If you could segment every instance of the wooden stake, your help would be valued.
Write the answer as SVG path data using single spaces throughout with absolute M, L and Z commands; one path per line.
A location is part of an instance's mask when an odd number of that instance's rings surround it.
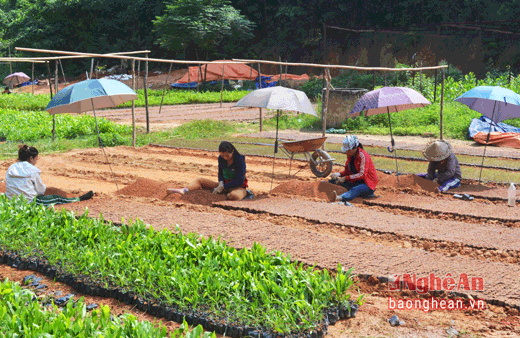
M 330 71 L 327 67 L 327 69 L 325 69 L 326 79 L 326 90 L 324 102 L 324 106 L 322 103 L 323 108 L 322 111 L 322 135 L 324 138 L 326 131 L 326 122 L 329 99 L 329 97 L 331 78 Z
M 169 69 L 168 74 L 165 80 L 165 87 L 163 89 L 163 93 L 160 106 L 159 113 L 160 115 L 162 107 L 165 94 L 167 82 L 169 77 L 170 71 L 171 73 L 172 65 L 174 64 L 170 64 L 170 65 Z
M 135 115 L 135 100 L 132 100 L 132 145 L 135 149 L 136 145 L 136 134 Z M 135 60 L 132 60 L 132 88 L 135 92 L 136 88 L 135 67 Z
M 32 62 L 32 79 L 31 77 L 32 81 L 32 95 L 34 95 L 34 81 L 35 83 L 34 74 L 34 62 Z
M 56 60 L 55 67 L 55 92 L 57 95 L 59 87 L 58 74 L 58 60 Z M 52 138 L 54 142 L 55 138 L 56 124 L 55 114 L 53 114 L 53 131 L 52 129 L 53 134 Z
M 223 101 L 223 97 L 224 81 L 224 72 L 225 66 L 223 63 L 222 68 L 223 66 L 222 74 L 222 78 L 221 91 L 221 95 L 220 108 L 222 108 Z
M 10 68 L 10 74 L 11 74 L 13 73 L 12 68 L 12 63 L 10 60 L 9 64 Z M 10 45 L 10 41 L 8 46 L 9 50 L 9 59 L 11 56 Z
M 137 78 L 136 79 L 136 88 L 138 91 L 139 87 L 140 71 L 140 60 L 138 60 Z
M 145 101 L 146 119 L 146 123 L 147 133 L 150 133 L 150 128 L 149 113 L 148 102 L 147 87 L 148 65 L 148 61 L 145 61 L 145 74 L 143 83 L 144 85 Z M 145 57 L 148 58 L 148 54 L 145 54 Z
M 67 83 L 64 72 L 62 64 L 62 62 L 63 61 L 59 60 L 60 67 L 64 78 L 64 81 L 62 81 L 66 84 Z
M 259 127 L 260 133 L 263 129 L 263 123 L 262 108 L 259 108 Z M 259 85 L 259 89 L 263 88 L 262 87 L 261 80 L 260 63 L 258 63 L 258 73 Z
M 440 140 L 443 140 L 443 110 L 444 96 L 445 76 L 445 71 L 443 68 L 441 71 L 442 77 L 441 88 L 441 92 L 440 111 Z

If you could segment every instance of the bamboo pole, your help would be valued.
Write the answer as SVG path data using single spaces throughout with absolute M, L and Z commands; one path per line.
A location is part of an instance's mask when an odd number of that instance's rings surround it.
M 441 87 L 440 115 L 440 140 L 443 140 L 443 111 L 444 97 L 445 77 L 445 71 L 443 68 L 441 71 L 442 76 Z
M 136 85 L 137 91 L 139 87 L 140 71 L 140 65 L 141 61 L 139 59 L 138 61 L 138 65 L 137 74 Z
M 92 57 L 89 55 L 65 55 L 67 56 L 45 57 L 39 57 L 21 58 L 17 58 L 13 57 L 11 58 L 14 63 L 17 59 L 21 59 L 31 61 L 37 61 L 44 62 L 46 61 L 60 59 L 58 60 L 69 59 L 74 59 L 87 58 Z M 121 52 L 114 53 L 100 54 L 105 56 L 108 55 L 128 55 L 150 53 L 150 51 L 148 50 L 143 50 L 143 51 Z M 79 53 L 82 54 L 86 54 L 84 53 Z M 6 57 L 6 59 L 10 59 L 8 58 Z
M 324 105 L 322 104 L 322 135 L 324 138 L 326 131 L 326 120 L 328 108 L 331 79 L 330 71 L 327 67 L 325 70 L 326 78 L 326 91 L 324 101 Z
M 425 67 L 415 68 L 396 68 L 374 67 L 359 67 L 355 66 L 335 65 L 322 64 L 306 63 L 282 62 L 283 65 L 292 66 L 317 67 L 316 68 L 345 69 L 365 71 L 391 71 L 395 72 L 416 71 L 421 71 L 440 69 L 447 68 L 447 65 Z M 237 61 L 247 63 L 256 63 L 269 64 L 276 65 L 281 63 L 277 61 L 258 60 L 240 59 L 232 59 L 233 61 Z
M 34 52 L 52 53 L 56 54 L 77 55 L 84 57 L 97 57 L 114 58 L 133 59 L 138 60 L 169 63 L 188 64 L 201 64 L 210 63 L 209 61 L 201 61 L 173 60 L 146 58 L 112 54 L 106 54 L 84 53 L 64 51 L 49 50 L 20 47 L 16 47 L 16 50 Z M 360 67 L 350 66 L 334 65 L 305 63 L 299 63 L 283 62 L 282 64 L 289 66 L 298 66 L 335 69 L 351 69 L 365 71 L 392 71 L 397 72 L 410 71 L 431 70 L 448 68 L 448 65 L 425 67 L 412 69 L 408 68 L 395 68 L 373 67 Z M 232 59 L 232 61 L 213 61 L 212 63 L 219 64 L 223 63 L 228 64 L 260 63 L 269 64 L 278 64 L 279 62 L 275 61 L 238 59 Z M 32 61 L 32 58 L 27 60 Z
M 55 63 L 55 92 L 57 95 L 59 87 L 58 74 L 58 60 L 56 60 Z M 55 139 L 56 123 L 55 114 L 53 114 L 53 134 L 52 138 L 54 142 Z
M 225 71 L 224 73 L 225 65 L 222 65 L 223 70 L 222 71 L 222 78 L 221 91 L 221 95 L 220 108 L 222 108 L 223 101 L 223 97 L 224 81 L 224 77 Z
M 147 133 L 150 133 L 150 124 L 149 113 L 147 89 L 148 89 L 147 83 L 148 71 L 148 59 L 145 63 L 145 74 L 143 83 L 144 85 L 145 102 L 146 120 L 146 125 Z M 146 58 L 148 58 L 148 54 L 146 54 Z
M 27 62 L 42 63 L 46 63 L 46 61 L 35 60 L 28 58 L 16 58 L 0 57 L 0 62 Z
M 221 63 L 230 64 L 243 64 L 249 62 L 237 61 L 200 61 L 178 60 L 157 59 L 153 58 L 138 57 L 132 56 L 128 56 L 116 53 L 107 54 L 87 53 L 76 52 L 55 50 L 37 49 L 33 48 L 20 47 L 16 47 L 16 50 L 22 51 L 35 52 L 57 54 L 69 55 L 81 57 L 99 57 L 121 59 L 126 59 L 130 60 L 134 59 L 140 61 L 147 61 L 168 63 L 189 64 L 203 64 L 208 63 L 223 64 Z M 59 59 L 62 57 L 58 57 L 54 59 Z M 39 58 L 44 60 L 47 58 Z
M 260 133 L 263 129 L 263 123 L 262 108 L 259 108 L 259 127 Z M 261 78 L 260 66 L 260 63 L 258 63 L 258 73 L 259 85 L 259 89 L 263 88 L 262 87 Z
M 10 70 L 10 74 L 14 73 L 13 72 L 12 69 L 12 64 L 13 63 L 9 62 Z M 10 43 L 9 41 L 9 58 L 11 58 L 11 54 Z
M 34 81 L 35 83 L 34 74 L 34 62 L 32 62 L 32 78 L 31 76 L 32 82 L 32 95 L 34 95 Z
M 66 84 L 67 82 L 65 77 L 64 70 L 62 65 L 62 61 L 60 60 L 58 60 L 58 61 L 60 65 L 61 70 L 64 78 L 64 81 L 62 81 Z
M 135 149 L 136 145 L 136 134 L 135 115 L 135 100 L 132 100 L 132 145 Z M 135 93 L 136 88 L 135 69 L 135 60 L 132 60 L 132 88 Z
M 169 69 L 168 74 L 165 80 L 165 87 L 163 89 L 163 94 L 161 100 L 159 111 L 159 115 L 161 112 L 161 111 L 164 99 L 167 83 L 169 76 L 171 72 L 172 66 L 174 64 L 170 64 L 170 65 Z

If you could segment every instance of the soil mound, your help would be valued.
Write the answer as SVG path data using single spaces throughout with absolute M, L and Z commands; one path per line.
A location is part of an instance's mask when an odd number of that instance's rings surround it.
M 65 197 L 76 197 L 58 188 L 51 187 L 47 187 L 45 191 L 44 195 L 59 195 Z
M 226 195 L 222 194 L 213 194 L 211 190 L 204 190 L 188 191 L 185 195 L 177 194 L 167 194 L 167 188 L 171 188 L 171 184 L 166 183 L 144 178 L 139 178 L 133 183 L 120 190 L 120 194 L 137 197 L 155 198 L 167 201 L 175 201 L 203 205 L 211 205 L 212 203 L 226 200 Z
M 133 183 L 120 190 L 120 193 L 126 195 L 138 197 L 146 197 L 151 198 L 164 199 L 167 195 L 166 191 L 167 185 L 161 182 L 145 178 L 139 178 Z
M 196 190 L 194 191 L 189 191 L 183 195 L 175 193 L 168 195 L 163 199 L 167 201 L 180 201 L 194 204 L 205 205 L 210 205 L 215 202 L 225 201 L 227 199 L 225 194 L 213 194 L 211 190 Z
M 6 189 L 6 183 L 4 182 L 0 182 L 0 193 L 5 193 Z
M 435 182 L 419 177 L 415 175 L 400 175 L 399 177 L 378 172 L 378 181 L 379 179 L 378 187 L 401 189 L 405 188 L 417 191 L 424 190 L 430 192 L 436 192 L 439 185 Z
M 272 190 L 272 193 L 278 194 L 282 194 L 299 196 L 311 198 L 316 198 L 325 200 L 330 201 L 333 197 L 333 191 L 336 191 L 338 195 L 342 194 L 347 191 L 344 187 L 324 181 L 316 182 L 305 182 L 294 180 L 279 185 Z

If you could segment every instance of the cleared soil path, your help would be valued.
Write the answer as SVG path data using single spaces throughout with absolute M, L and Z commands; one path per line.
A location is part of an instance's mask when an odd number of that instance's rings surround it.
M 431 212 L 441 214 L 452 214 L 456 216 L 462 216 L 471 217 L 479 219 L 491 220 L 495 220 L 503 222 L 514 222 L 516 226 L 520 227 L 520 209 L 508 207 L 504 202 L 499 202 L 495 203 L 479 199 L 471 201 L 462 201 L 454 197 L 448 198 L 441 198 L 435 199 L 425 196 L 418 196 L 402 194 L 398 200 L 389 196 L 381 196 L 379 199 L 363 201 L 368 205 L 376 205 L 388 207 L 395 207 L 406 210 L 414 210 L 426 212 Z M 484 228 L 487 225 L 483 224 Z
M 436 219 L 413 218 L 401 215 L 397 215 L 354 207 L 347 207 L 342 204 L 336 204 L 303 200 L 298 200 L 275 197 L 277 198 L 262 199 L 250 201 L 232 201 L 219 202 L 218 205 L 228 206 L 251 212 L 261 212 L 279 215 L 285 215 L 303 218 L 318 223 L 331 223 L 365 229 L 380 233 L 390 233 L 422 238 L 438 241 L 457 242 L 477 248 L 488 248 L 506 250 L 520 250 L 520 229 L 516 229 L 499 226 L 487 225 L 479 225 Z M 486 236 L 482 236 L 485 232 Z

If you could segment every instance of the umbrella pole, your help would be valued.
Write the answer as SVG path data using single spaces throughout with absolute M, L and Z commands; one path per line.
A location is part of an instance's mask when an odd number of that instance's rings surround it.
M 98 125 L 97 118 L 94 105 L 93 99 L 91 99 L 92 107 L 95 119 L 96 128 L 98 137 L 98 141 L 101 148 L 103 152 L 110 169 L 112 175 L 118 192 L 118 196 L 120 194 L 117 182 L 115 176 L 108 158 L 104 149 L 102 141 L 100 135 L 99 127 Z
M 391 141 L 392 151 L 394 152 L 394 156 L 396 165 L 396 172 L 397 182 L 399 185 L 399 175 L 397 157 L 397 153 L 395 147 L 395 142 L 393 136 L 392 130 L 391 119 L 389 109 L 389 107 L 387 107 L 387 111 L 389 123 L 390 132 L 391 136 Z
M 277 120 L 276 129 L 275 146 L 273 159 L 272 172 L 272 178 L 270 191 L 271 193 L 274 179 L 274 168 L 275 164 L 276 154 L 278 151 L 278 137 L 279 119 L 279 110 L 277 110 Z
M 479 177 L 479 185 L 481 182 L 481 178 L 483 167 L 485 156 L 486 151 L 488 142 L 489 142 L 492 124 L 493 122 L 495 111 L 497 101 L 495 101 L 493 112 L 492 116 L 488 133 L 487 137 L 483 154 L 482 159 Z

